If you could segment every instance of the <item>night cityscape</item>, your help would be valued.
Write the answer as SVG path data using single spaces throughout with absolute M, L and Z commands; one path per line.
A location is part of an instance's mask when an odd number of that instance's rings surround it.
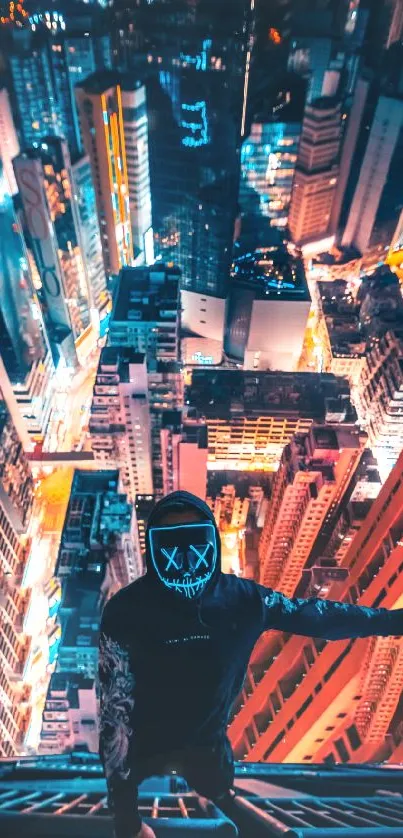
M 102 611 L 111 598 L 146 575 L 147 526 L 156 503 L 172 492 L 189 492 L 206 502 L 220 539 L 222 573 L 294 597 L 392 611 L 403 609 L 403 0 L 0 0 L 0 836 L 128 836 L 114 832 L 100 747 L 99 643 Z M 224 804 L 206 801 L 177 771 L 145 779 L 139 787 L 139 810 L 158 836 L 219 834 L 244 838 L 403 837 L 403 620 L 397 634 L 320 637 L 274 628 L 261 632 L 228 719 L 227 735 L 235 758 L 235 796 Z M 146 620 L 139 644 L 149 640 Z

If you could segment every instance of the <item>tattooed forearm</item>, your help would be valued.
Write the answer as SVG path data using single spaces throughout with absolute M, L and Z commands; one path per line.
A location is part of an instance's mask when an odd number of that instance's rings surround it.
M 134 705 L 134 690 L 135 684 L 134 677 L 130 669 L 129 653 L 105 633 L 101 633 L 99 644 L 100 709 L 100 747 L 103 757 L 105 774 L 107 779 L 118 778 L 127 779 L 130 771 L 127 761 L 130 740 L 133 734 L 131 717 Z

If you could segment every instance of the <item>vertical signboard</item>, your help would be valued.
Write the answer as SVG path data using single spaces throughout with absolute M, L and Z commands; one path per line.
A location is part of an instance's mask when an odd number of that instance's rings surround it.
M 60 326 L 71 331 L 71 325 L 68 311 L 64 298 L 61 271 L 53 235 L 43 183 L 42 163 L 38 160 L 21 157 L 14 160 L 14 165 L 17 182 L 23 205 L 28 229 L 32 237 L 35 253 L 35 257 L 43 288 L 44 298 L 47 308 L 48 317 L 55 326 Z

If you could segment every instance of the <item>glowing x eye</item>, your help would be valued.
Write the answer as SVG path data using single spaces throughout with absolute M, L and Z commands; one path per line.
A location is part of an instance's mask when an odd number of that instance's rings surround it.
M 198 558 L 198 561 L 196 565 L 195 570 L 197 570 L 202 562 L 204 562 L 205 566 L 208 567 L 208 563 L 206 559 L 207 551 L 208 553 L 209 544 L 208 544 L 204 546 L 203 550 L 198 550 L 194 545 L 190 545 L 190 549 L 194 551 L 194 552 Z
M 166 572 L 173 564 L 176 570 L 180 569 L 174 560 L 178 549 L 178 547 L 176 546 L 172 548 L 161 548 L 161 551 L 165 556 L 168 560 L 168 563 L 165 569 Z

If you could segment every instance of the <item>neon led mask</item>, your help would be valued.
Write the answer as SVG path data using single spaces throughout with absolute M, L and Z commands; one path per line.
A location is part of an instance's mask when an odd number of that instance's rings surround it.
M 155 569 L 160 580 L 166 588 L 178 593 L 189 599 L 200 596 L 214 573 L 217 563 L 217 545 L 215 525 L 207 521 L 206 523 L 186 524 L 164 527 L 152 527 L 149 531 L 151 557 Z

